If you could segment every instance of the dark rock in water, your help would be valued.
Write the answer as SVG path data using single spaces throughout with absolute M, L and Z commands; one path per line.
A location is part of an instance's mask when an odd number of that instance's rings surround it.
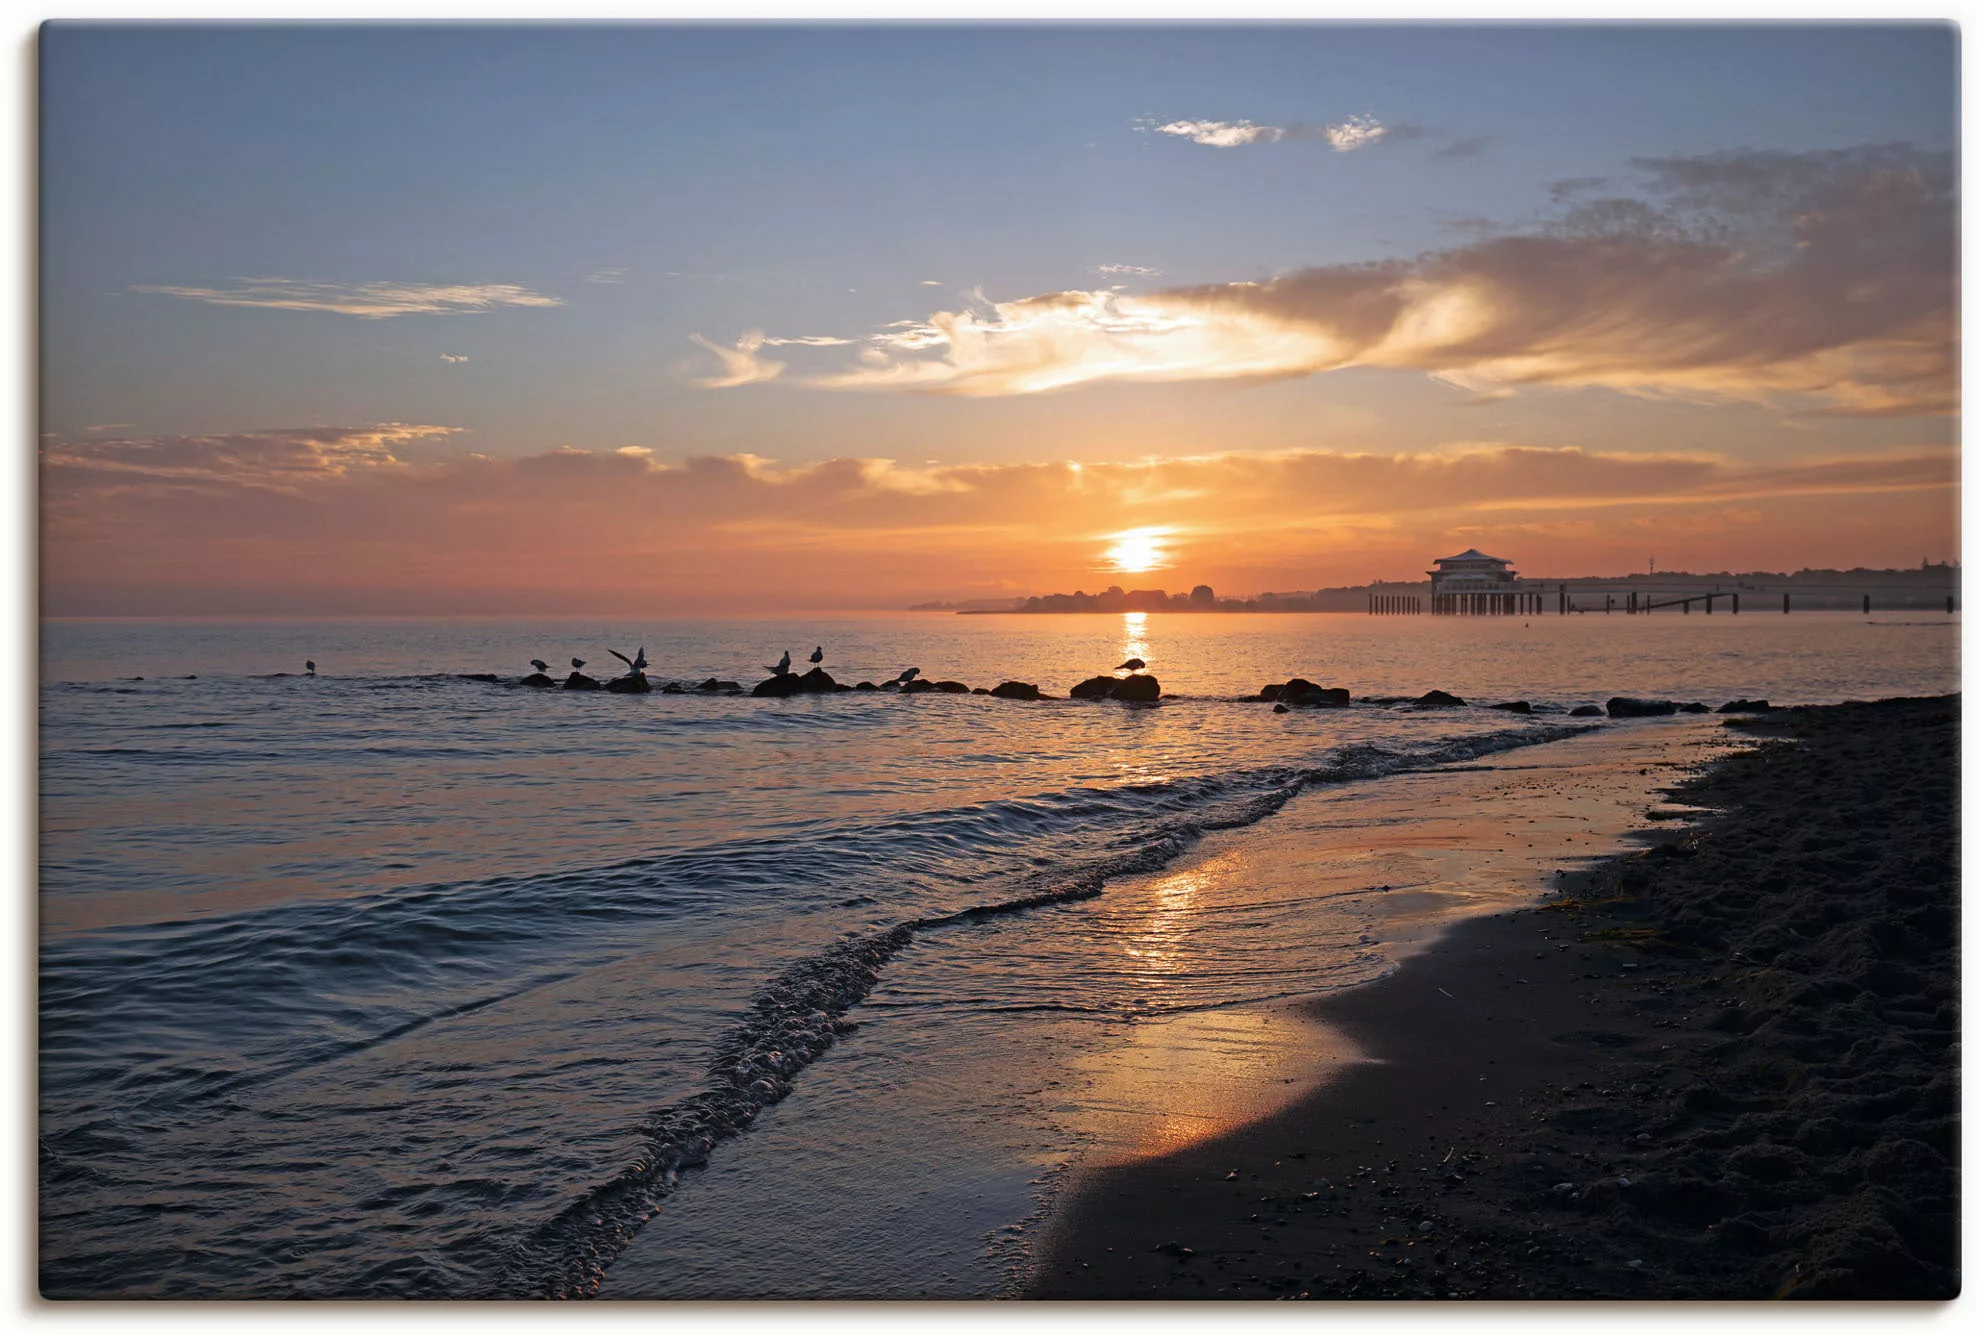
M 1437 689 L 1428 692 L 1411 702 L 1414 708 L 1423 709 L 1465 707 L 1465 701 L 1459 697 Z
M 1674 715 L 1677 711 L 1677 705 L 1672 701 L 1639 699 L 1624 697 L 1612 697 L 1606 702 L 1605 711 L 1610 717 L 1637 717 Z
M 1294 678 L 1278 688 L 1275 698 L 1283 704 L 1301 707 L 1348 707 L 1351 699 L 1346 688 L 1323 688 L 1303 678 Z
M 684 687 L 678 682 L 670 681 L 663 684 L 660 693 L 671 694 L 679 694 L 686 693 Z
M 1088 679 L 1071 688 L 1070 697 L 1076 699 L 1103 699 L 1112 698 L 1118 683 L 1114 676 L 1096 676 Z
M 801 693 L 800 679 L 797 675 L 787 674 L 772 677 L 758 683 L 750 692 L 753 697 L 764 698 L 785 698 Z
M 1153 702 L 1159 699 L 1161 690 L 1158 680 L 1153 676 L 1142 674 L 1134 674 L 1117 682 L 1113 695 L 1116 700 L 1131 702 Z
M 925 693 L 936 690 L 936 684 L 928 680 L 918 678 L 902 684 L 899 688 L 900 693 L 907 695 Z
M 568 690 L 595 691 L 603 688 L 599 681 L 574 670 L 566 679 L 563 684 L 563 688 Z
M 1489 708 L 1524 715 L 1530 715 L 1534 712 L 1528 701 L 1515 701 L 1490 705 Z
M 1359 703 L 1382 706 L 1391 706 L 1411 702 L 1411 697 L 1401 696 L 1364 696 L 1357 699 Z
M 1709 707 L 1697 701 L 1678 705 L 1678 712 L 1692 714 L 1705 714 L 1710 712 Z
M 970 693 L 977 695 L 988 695 L 992 692 L 987 688 L 981 687 L 976 687 L 971 689 Z
M 1764 700 L 1737 699 L 1725 704 L 1715 711 L 1720 714 L 1728 714 L 1742 712 L 1764 712 L 1773 710 L 1773 706 Z
M 1286 704 L 1277 703 L 1273 711 L 1278 714 L 1285 714 L 1291 711 Z
M 1595 705 L 1586 704 L 1578 706 L 1570 710 L 1569 717 L 1587 717 L 1600 716 L 1604 715 L 1604 710 Z
M 851 692 L 855 688 L 845 683 L 836 683 L 832 690 L 837 693 Z
M 613 693 L 649 693 L 653 687 L 644 673 L 636 672 L 608 681 L 603 689 Z
M 500 679 L 496 673 L 478 673 L 474 674 L 460 674 L 457 679 L 470 680 L 488 683 L 497 683 Z
M 722 680 L 712 677 L 694 687 L 697 691 L 707 693 L 742 693 L 743 688 L 738 682 L 727 680 Z
M 873 682 L 863 681 L 855 684 L 852 688 L 854 691 L 873 692 L 879 689 Z
M 1261 702 L 1274 702 L 1279 700 L 1283 686 L 1273 682 L 1262 687 L 1257 694 L 1246 698 Z
M 970 688 L 962 683 L 950 680 L 943 680 L 935 683 L 935 689 L 941 692 L 949 694 L 971 694 Z
M 535 688 L 551 688 L 556 684 L 549 676 L 541 672 L 535 672 L 521 679 L 519 685 Z
M 1044 698 L 1037 685 L 1015 681 L 1006 681 L 993 688 L 989 693 L 996 697 L 1006 699 L 1036 701 Z
M 838 683 L 822 668 L 816 666 L 798 678 L 801 693 L 828 693 L 834 691 Z
M 888 692 L 899 692 L 901 688 L 901 682 L 896 680 L 892 680 L 880 684 L 877 690 Z

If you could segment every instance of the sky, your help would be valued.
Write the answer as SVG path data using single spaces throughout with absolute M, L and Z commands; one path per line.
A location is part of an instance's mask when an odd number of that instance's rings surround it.
M 40 39 L 42 580 L 45 615 L 651 613 L 879 607 L 1124 585 L 1248 594 L 1417 577 L 1432 559 L 1473 545 L 1547 575 L 1907 565 L 1956 557 L 1956 32 L 1947 26 L 737 27 L 154 27 L 54 24 Z

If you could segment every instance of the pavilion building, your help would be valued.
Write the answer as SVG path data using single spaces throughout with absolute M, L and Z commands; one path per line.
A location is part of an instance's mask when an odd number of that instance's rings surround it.
M 1525 614 L 1538 607 L 1537 596 L 1529 592 L 1509 561 L 1471 548 L 1455 556 L 1435 559 L 1435 569 L 1428 572 L 1431 579 L 1431 609 L 1434 614 L 1480 614 L 1503 615 Z

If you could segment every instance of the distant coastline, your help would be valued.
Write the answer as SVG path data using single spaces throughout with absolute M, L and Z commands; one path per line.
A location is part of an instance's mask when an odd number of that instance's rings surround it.
M 1609 592 L 1622 603 L 1628 591 L 1647 597 L 1676 597 L 1705 592 L 1737 592 L 1773 599 L 1789 593 L 1799 610 L 1854 610 L 1870 599 L 1878 610 L 1943 610 L 1951 598 L 1961 599 L 1959 564 L 1925 562 L 1921 567 L 1902 569 L 1802 569 L 1794 573 L 1665 571 L 1627 575 L 1526 578 L 1521 585 L 1532 592 L 1565 593 L 1575 602 L 1580 594 L 1601 604 Z M 1110 586 L 1095 594 L 1081 591 L 1024 597 L 923 602 L 906 610 L 981 615 L 1153 612 L 1195 614 L 1306 613 L 1364 613 L 1375 597 L 1425 596 L 1429 586 L 1425 579 L 1231 597 L 1220 596 L 1208 585 L 1198 585 L 1189 593 Z

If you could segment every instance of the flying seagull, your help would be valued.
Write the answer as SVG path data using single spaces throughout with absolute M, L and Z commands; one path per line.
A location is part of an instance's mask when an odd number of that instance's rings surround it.
M 542 660 L 536 659 L 531 659 L 530 662 L 537 672 L 542 673 L 548 671 L 548 664 Z
M 1115 670 L 1136 672 L 1144 669 L 1148 665 L 1140 658 L 1133 657 L 1128 659 Z
M 782 677 L 790 673 L 791 657 L 789 650 L 784 652 L 778 664 L 768 668 L 775 676 Z
M 904 670 L 896 679 L 898 683 L 905 684 L 912 680 L 920 674 L 920 669 L 915 667 L 911 667 Z
M 610 653 L 619 658 L 629 666 L 633 673 L 642 673 L 647 665 L 644 645 L 631 660 L 624 654 L 616 650 L 609 649 Z
M 306 660 L 306 673 L 312 675 L 316 674 L 316 663 L 312 660 Z
M 815 665 L 820 664 L 823 660 L 824 655 L 822 646 L 817 646 L 808 660 Z
M 570 660 L 574 670 L 582 669 L 585 665 L 585 660 L 574 657 Z

